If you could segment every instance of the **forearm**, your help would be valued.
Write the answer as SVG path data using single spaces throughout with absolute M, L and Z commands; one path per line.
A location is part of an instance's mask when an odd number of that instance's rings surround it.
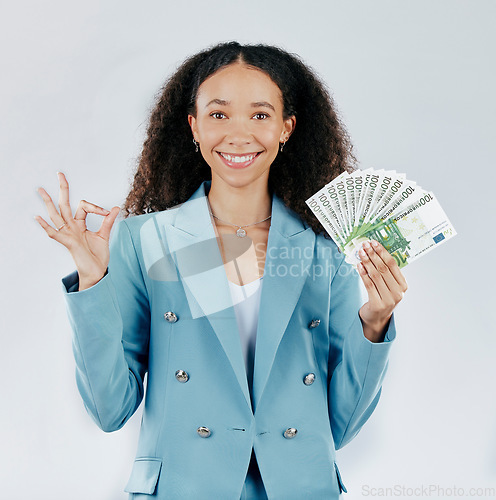
M 359 311 L 360 320 L 361 320 L 363 331 L 364 336 L 371 342 L 376 343 L 384 342 L 384 339 L 392 316 L 392 312 L 385 320 L 380 320 L 373 324 L 369 322 L 364 321 Z
M 357 313 L 355 320 L 345 337 L 341 361 L 332 374 L 329 389 L 329 402 L 331 425 L 336 448 L 340 448 L 349 442 L 359 431 L 371 415 L 379 400 L 382 383 L 387 369 L 389 350 L 396 333 L 393 317 L 390 320 L 387 328 L 383 335 L 385 342 L 374 343 L 365 337 L 360 317 Z
M 123 344 L 123 325 L 114 288 L 110 276 L 106 276 L 92 287 L 83 291 L 68 293 L 66 283 L 70 289 L 71 281 L 66 279 L 64 288 L 67 310 L 73 333 L 72 341 L 75 360 L 77 385 L 86 408 L 99 427 L 106 431 L 111 431 L 119 429 L 135 411 L 143 397 L 142 373 L 145 360 L 140 358 L 138 353 L 125 352 Z M 72 283 L 74 289 L 77 284 Z

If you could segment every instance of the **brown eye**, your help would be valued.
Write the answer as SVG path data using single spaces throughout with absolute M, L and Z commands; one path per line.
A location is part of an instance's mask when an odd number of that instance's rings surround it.
M 218 112 L 214 112 L 209 115 L 216 119 L 220 119 L 225 116 L 223 113 Z
M 254 117 L 258 117 L 257 120 L 263 120 L 269 117 L 269 115 L 265 113 L 258 113 L 254 115 Z

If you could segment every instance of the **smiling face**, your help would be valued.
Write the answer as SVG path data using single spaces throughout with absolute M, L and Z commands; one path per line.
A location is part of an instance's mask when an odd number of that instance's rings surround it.
M 200 145 L 201 154 L 212 170 L 212 183 L 225 183 L 234 187 L 241 187 L 254 183 L 262 187 L 267 185 L 270 166 L 279 152 L 279 144 L 287 140 L 295 125 L 295 117 L 283 120 L 283 105 L 281 91 L 268 75 L 258 69 L 249 67 L 242 63 L 234 63 L 219 70 L 209 77 L 200 85 L 196 102 L 196 117 L 188 114 L 188 119 L 194 138 Z

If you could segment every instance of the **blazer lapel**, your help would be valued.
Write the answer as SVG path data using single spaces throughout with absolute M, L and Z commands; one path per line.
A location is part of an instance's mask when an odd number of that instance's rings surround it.
M 174 224 L 164 227 L 170 251 L 178 269 L 193 319 L 204 316 L 208 319 L 219 341 L 229 360 L 248 405 L 251 410 L 251 402 L 237 321 L 227 278 L 208 207 L 204 187 L 210 183 L 206 180 L 187 202 L 179 206 Z
M 305 224 L 291 211 L 284 204 L 278 197 L 273 195 L 271 226 L 269 233 L 261 298 L 256 343 L 253 391 L 253 406 L 254 412 L 260 400 L 270 374 L 279 345 L 302 292 L 303 286 L 311 270 L 315 241 L 315 235 L 309 226 Z
M 193 318 L 206 316 L 212 327 L 230 362 L 249 407 L 255 409 L 263 393 L 280 343 L 300 296 L 312 262 L 316 235 L 274 194 L 272 202 L 272 212 L 260 305 L 256 344 L 252 404 L 249 392 L 238 327 L 226 274 L 208 207 L 206 193 L 211 181 L 205 181 L 187 202 L 180 206 L 173 224 L 164 227 L 169 247 L 181 278 Z

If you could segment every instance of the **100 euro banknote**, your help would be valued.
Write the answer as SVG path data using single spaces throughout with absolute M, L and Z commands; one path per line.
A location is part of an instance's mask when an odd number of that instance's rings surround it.
M 368 240 L 375 240 L 381 243 L 394 258 L 400 268 L 405 266 L 448 240 L 457 234 L 454 228 L 432 192 L 426 192 L 417 202 L 404 208 L 397 213 L 385 219 L 378 218 L 372 223 L 367 224 L 344 248 L 347 262 L 356 266 L 360 260 L 358 253 L 363 243 Z
M 405 175 L 390 171 L 367 169 L 367 170 L 341 174 L 305 202 L 309 207 L 346 257 L 347 262 L 356 267 L 359 261 L 358 252 L 364 241 L 373 239 L 379 241 L 394 258 L 401 268 L 456 235 L 456 231 L 433 194 L 424 190 L 414 182 L 407 180 Z

